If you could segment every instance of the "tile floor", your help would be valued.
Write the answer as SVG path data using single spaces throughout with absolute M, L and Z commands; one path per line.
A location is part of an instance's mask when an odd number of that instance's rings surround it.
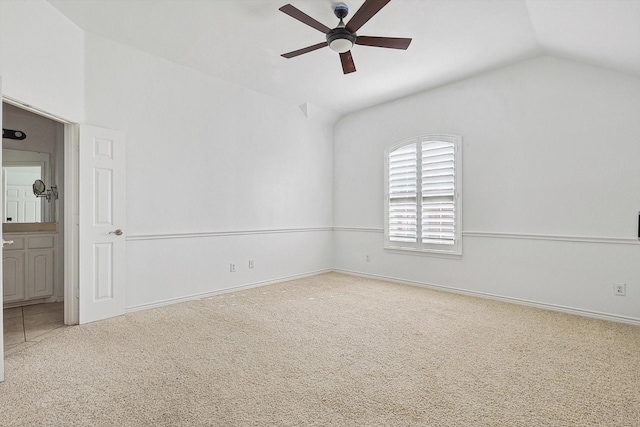
M 5 354 L 33 344 L 43 339 L 53 331 L 58 329 L 64 327 L 64 311 L 63 302 L 58 303 L 52 303 L 32 305 L 12 308 L 5 308 L 3 311 L 4 327 L 4 346 Z

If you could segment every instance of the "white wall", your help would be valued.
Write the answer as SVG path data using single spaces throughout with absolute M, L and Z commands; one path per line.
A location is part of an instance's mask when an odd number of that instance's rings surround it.
M 86 35 L 86 123 L 125 131 L 127 139 L 127 235 L 128 267 L 127 304 L 128 308 L 249 284 L 325 270 L 331 267 L 333 116 L 313 107 L 309 119 L 297 107 L 110 41 Z M 248 272 L 248 259 L 254 259 L 255 268 Z M 229 263 L 236 263 L 236 273 L 229 273 Z
M 84 32 L 56 9 L 44 0 L 21 0 L 19 1 L 0 1 L 0 74 L 3 80 L 2 94 L 74 122 L 82 122 L 84 115 Z
M 638 213 L 640 206 L 640 79 L 552 57 L 542 57 L 347 116 L 336 124 L 334 158 L 334 266 L 338 269 L 519 299 L 640 320 L 640 246 L 637 240 Z M 463 136 L 463 256 L 461 260 L 391 254 L 383 251 L 383 153 L 387 147 L 405 138 L 426 133 L 451 133 Z M 613 296 L 613 283 L 627 283 L 627 297 Z M 371 255 L 371 262 L 365 262 L 366 255 Z

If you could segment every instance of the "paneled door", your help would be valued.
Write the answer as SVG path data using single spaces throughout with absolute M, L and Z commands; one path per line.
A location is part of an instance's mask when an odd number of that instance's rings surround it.
M 124 314 L 125 310 L 126 270 L 126 243 L 125 238 L 126 226 L 125 169 L 126 163 L 124 134 L 117 131 L 82 125 L 80 129 L 79 148 L 79 273 L 79 323 L 83 324 Z

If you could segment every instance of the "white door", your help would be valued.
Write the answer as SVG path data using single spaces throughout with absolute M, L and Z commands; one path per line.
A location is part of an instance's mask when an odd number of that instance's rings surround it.
M 125 191 L 125 138 L 122 132 L 82 125 L 80 129 L 79 159 L 79 323 L 81 324 L 124 314 L 125 310 L 126 268 L 126 249 L 125 234 L 126 230 Z

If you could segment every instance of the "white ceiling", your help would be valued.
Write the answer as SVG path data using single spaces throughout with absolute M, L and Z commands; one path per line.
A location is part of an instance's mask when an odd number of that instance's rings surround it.
M 343 76 L 338 54 L 325 48 L 291 59 L 283 59 L 280 54 L 325 41 L 322 33 L 280 12 L 278 8 L 288 2 L 331 28 L 338 24 L 332 10 L 333 0 L 91 0 L 47 0 L 55 7 L 87 32 L 136 48 L 297 105 L 308 103 L 339 113 L 347 113 L 451 82 L 490 69 L 542 54 L 552 54 L 611 68 L 640 76 L 640 0 L 393 0 L 359 30 L 360 35 L 414 38 L 407 51 L 357 46 L 351 49 L 358 72 Z M 365 0 L 347 0 L 351 17 Z

